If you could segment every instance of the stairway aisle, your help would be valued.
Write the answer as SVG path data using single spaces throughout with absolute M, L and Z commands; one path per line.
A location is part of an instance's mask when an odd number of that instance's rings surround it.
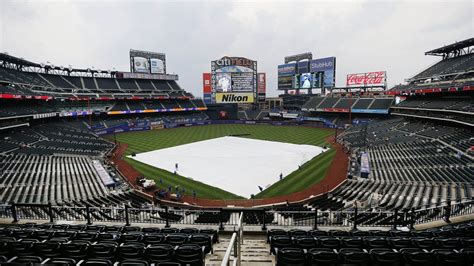
M 266 237 L 263 235 L 255 235 L 250 236 L 246 235 L 244 237 L 244 243 L 241 247 L 241 256 L 242 266 L 256 266 L 260 265 L 265 266 L 271 266 L 275 265 L 275 257 L 269 254 L 270 246 L 266 242 Z M 214 254 L 208 254 L 206 257 L 206 261 L 205 265 L 220 265 L 224 256 L 230 240 L 230 235 L 224 235 L 220 237 L 220 243 L 214 244 Z

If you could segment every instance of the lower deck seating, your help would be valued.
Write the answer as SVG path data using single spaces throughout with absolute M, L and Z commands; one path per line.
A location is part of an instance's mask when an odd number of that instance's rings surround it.
M 431 229 L 420 231 L 401 231 L 397 230 L 383 231 L 376 230 L 366 231 L 344 231 L 334 230 L 326 231 L 316 230 L 306 231 L 295 229 L 287 231 L 279 229 L 268 230 L 268 241 L 270 245 L 270 253 L 276 255 L 276 265 L 389 265 L 472 265 L 474 261 L 474 222 L 454 226 L 449 226 L 439 229 Z
M 0 265 L 17 265 L 21 263 L 28 265 L 32 263 L 67 265 L 113 265 L 117 263 L 121 265 L 145 265 L 165 263 L 179 263 L 175 265 L 204 265 L 206 254 L 213 253 L 213 245 L 217 240 L 217 231 L 208 229 L 199 230 L 195 228 L 186 228 L 179 230 L 175 228 L 138 227 L 132 226 L 123 227 L 119 226 L 91 225 L 45 224 L 39 225 L 27 224 L 19 226 L 11 226 L 0 228 Z

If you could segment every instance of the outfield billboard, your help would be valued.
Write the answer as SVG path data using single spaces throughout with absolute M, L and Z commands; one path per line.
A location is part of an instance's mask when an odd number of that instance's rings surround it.
M 258 101 L 262 102 L 265 101 L 266 95 L 266 73 L 258 73 L 258 88 L 257 93 L 258 97 Z
M 298 65 L 298 74 L 301 74 L 309 72 L 309 61 L 302 61 L 298 62 L 297 67 Z
M 252 103 L 255 101 L 254 94 L 253 92 L 229 93 L 225 93 L 219 92 L 215 94 L 215 97 L 216 103 Z
M 291 76 L 281 76 L 283 77 L 278 77 L 278 88 L 281 89 L 291 89 L 292 87 L 293 81 L 293 77 Z
M 278 67 L 278 76 L 292 76 L 296 74 L 296 63 L 290 63 L 288 64 L 279 65 Z
M 130 59 L 130 69 L 132 73 L 160 74 L 166 74 L 166 55 L 163 53 L 135 50 L 131 49 L 129 53 Z
M 315 73 L 322 72 L 323 74 L 323 81 L 322 83 L 323 87 L 327 88 L 331 88 L 335 86 L 335 81 L 336 61 L 336 57 L 326 57 L 328 58 L 323 58 L 312 60 L 310 62 L 310 72 Z
M 352 86 L 356 87 L 357 86 L 385 86 L 386 82 L 386 71 L 377 71 L 375 72 L 360 73 L 352 74 L 348 74 L 346 80 L 346 86 L 350 87 Z
M 162 60 L 158 58 L 150 58 L 150 72 L 153 74 L 163 74 L 165 73 L 164 68 L 164 64 L 163 60 Z
M 203 73 L 203 92 L 204 94 L 209 93 L 211 93 L 211 73 Z

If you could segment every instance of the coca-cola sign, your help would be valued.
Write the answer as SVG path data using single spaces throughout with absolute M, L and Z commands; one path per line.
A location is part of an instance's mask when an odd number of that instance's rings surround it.
M 386 82 L 386 72 L 384 71 L 379 71 L 375 72 L 362 73 L 352 74 L 348 74 L 347 77 L 346 82 L 346 86 L 365 86 L 369 85 L 371 86 L 384 85 Z

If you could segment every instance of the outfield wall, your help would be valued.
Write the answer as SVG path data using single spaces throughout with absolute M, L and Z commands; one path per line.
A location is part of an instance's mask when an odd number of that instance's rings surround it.
M 208 120 L 204 121 L 183 122 L 177 123 L 165 123 L 161 124 L 161 128 L 173 128 L 184 127 L 197 126 L 208 125 L 217 124 L 215 125 L 224 124 L 236 124 L 259 125 L 289 126 L 314 126 L 326 128 L 335 128 L 335 126 L 325 123 L 321 121 L 305 120 L 283 121 L 276 121 L 254 120 L 256 121 L 248 120 Z M 152 122 L 144 122 L 136 125 L 125 124 L 107 128 L 90 128 L 94 133 L 98 135 L 105 135 L 128 132 L 143 131 L 149 130 L 157 128 L 157 125 Z M 322 122 L 317 125 L 313 122 Z

